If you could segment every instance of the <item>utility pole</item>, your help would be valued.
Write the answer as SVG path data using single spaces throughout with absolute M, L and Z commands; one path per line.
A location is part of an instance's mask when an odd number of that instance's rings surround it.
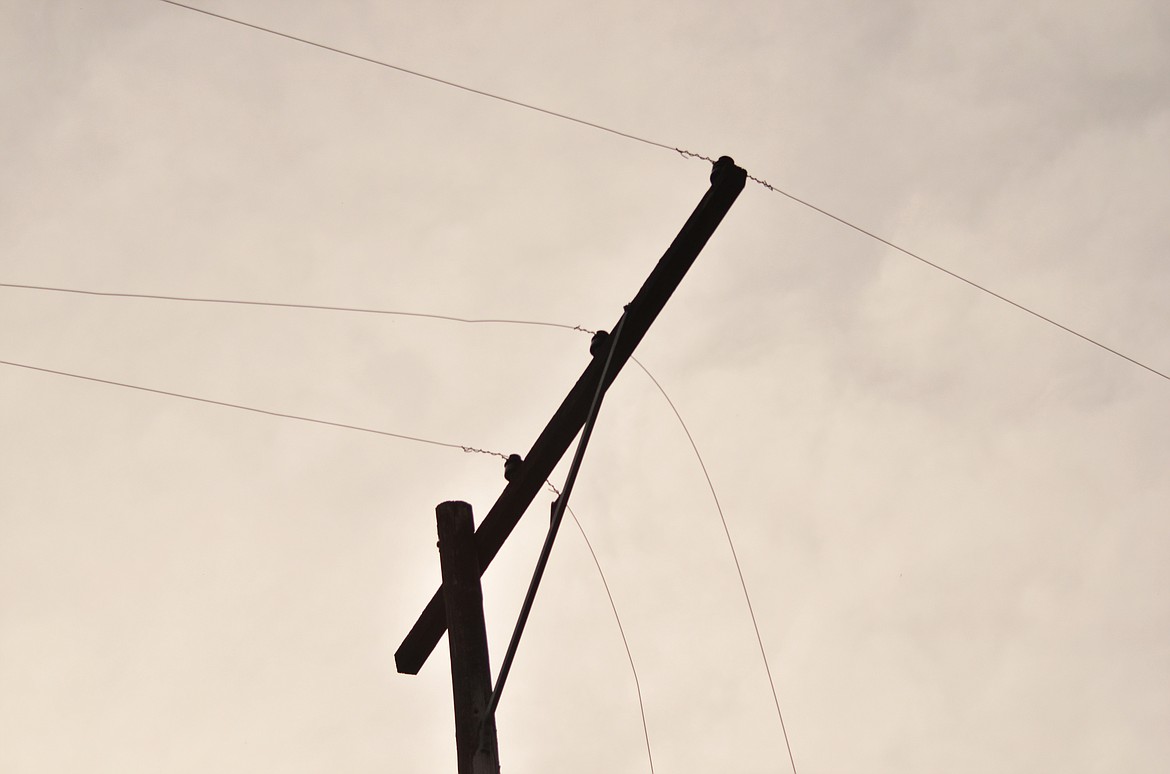
M 442 574 L 442 589 L 449 639 L 456 728 L 458 774 L 499 774 L 497 739 L 494 717 L 489 717 L 486 711 L 491 693 L 491 680 L 479 569 L 476 556 L 472 507 L 464 502 L 442 502 L 436 509 L 438 544 Z
M 416 675 L 445 632 L 449 631 L 460 774 L 498 774 L 499 768 L 493 707 L 487 708 L 489 698 L 497 703 L 503 680 L 492 695 L 479 579 L 591 414 L 595 420 L 597 405 L 744 187 L 747 173 L 726 156 L 713 164 L 710 187 L 614 327 L 615 337 L 599 331 L 589 349 L 593 358 L 523 459 L 514 454 L 505 465 L 506 487 L 471 537 L 471 507 L 464 503 L 444 503 L 437 508 L 443 581 L 394 655 L 398 672 Z M 529 606 L 556 528 L 551 529 L 525 605 Z M 508 653 L 511 657 L 522 626 L 518 626 Z M 583 445 L 573 465 L 578 464 Z

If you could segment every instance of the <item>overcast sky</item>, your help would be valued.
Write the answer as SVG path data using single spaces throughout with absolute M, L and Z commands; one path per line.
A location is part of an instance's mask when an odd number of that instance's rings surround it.
M 1170 746 L 1170 382 L 751 182 L 636 353 L 671 396 L 704 456 L 738 549 L 800 773 L 1164 772 Z M 707 163 L 151 0 L 5 0 L 0 9 L 0 282 L 104 291 L 305 303 L 611 327 L 708 187 Z M 455 749 L 446 640 L 417 677 L 396 674 L 392 655 L 439 581 L 433 506 L 466 499 L 482 517 L 504 485 L 499 458 L 0 366 L 0 770 L 10 774 L 204 772 L 455 772 Z M 1163 2 L 680 2 L 406 3 L 197 0 L 201 7 L 712 157 L 727 154 L 752 173 L 1165 373 L 1170 369 L 1170 7 Z M 99 297 L 0 288 L 0 360 L 507 453 L 524 453 L 589 359 L 587 335 L 557 328 Z M 658 773 L 790 771 L 763 664 L 717 510 L 685 433 L 653 382 L 631 363 L 609 393 L 572 502 L 605 570 L 638 670 Z M 565 525 L 498 713 L 505 772 L 649 772 L 634 680 L 602 585 L 580 533 Z M 493 666 L 498 666 L 545 531 L 550 496 L 541 495 L 483 579 Z

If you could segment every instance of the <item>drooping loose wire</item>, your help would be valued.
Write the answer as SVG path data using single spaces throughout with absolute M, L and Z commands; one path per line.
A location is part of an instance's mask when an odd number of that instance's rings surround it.
M 645 745 L 651 774 L 654 774 L 654 765 L 646 715 L 640 683 L 631 648 L 622 623 L 608 582 L 601 568 L 600 561 L 584 528 L 571 506 L 566 505 L 565 509 L 574 522 L 591 556 L 602 582 L 612 611 L 614 615 L 633 678 L 640 712 Z M 545 481 L 548 487 L 558 499 L 562 493 L 551 482 Z
M 680 412 L 666 391 L 649 370 L 640 361 L 633 360 L 652 382 L 667 402 L 682 428 L 695 455 L 705 478 L 719 516 L 734 563 L 749 614 L 771 692 L 793 774 L 798 773 L 775 682 L 770 666 L 757 619 L 735 545 L 724 512 L 714 485 L 704 460 L 692 435 Z

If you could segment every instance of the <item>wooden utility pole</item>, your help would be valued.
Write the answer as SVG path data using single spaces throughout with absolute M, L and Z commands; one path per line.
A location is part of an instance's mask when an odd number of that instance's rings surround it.
M 519 622 L 503 666 L 496 694 L 492 693 L 480 578 L 578 433 L 584 430 L 563 496 L 565 505 L 599 402 L 746 184 L 746 172 L 726 156 L 714 163 L 709 189 L 614 327 L 614 337 L 599 332 L 590 348 L 592 360 L 523 459 L 514 454 L 505 464 L 506 487 L 476 530 L 470 505 L 460 502 L 444 502 L 436 508 L 442 583 L 394 655 L 398 672 L 416 675 L 445 632 L 449 630 L 459 774 L 500 774 L 494 709 L 553 539 L 560 518 L 554 518 Z
M 458 774 L 500 774 L 495 717 L 488 717 L 486 710 L 492 690 L 479 568 L 476 556 L 472 507 L 465 502 L 453 501 L 437 505 L 436 512 L 442 580 L 442 590 L 449 640 L 455 715 Z
M 619 320 L 622 332 L 615 345 L 608 371 L 605 366 L 610 347 L 600 338 L 591 349 L 592 360 L 539 436 L 518 468 L 509 475 L 507 485 L 476 531 L 475 544 L 479 573 L 486 569 L 548 478 L 583 425 L 599 386 L 603 392 L 609 387 L 746 184 L 746 172 L 726 156 L 715 162 L 710 178 L 710 187 Z M 439 589 L 433 596 L 395 654 L 396 668 L 401 673 L 416 674 L 440 640 L 447 624 L 443 591 Z

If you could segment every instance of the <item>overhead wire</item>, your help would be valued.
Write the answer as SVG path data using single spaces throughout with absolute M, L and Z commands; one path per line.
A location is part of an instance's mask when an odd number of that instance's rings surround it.
M 609 585 L 605 576 L 601 571 L 600 562 L 590 540 L 572 507 L 566 504 L 565 508 L 577 527 L 597 568 L 618 627 L 619 632 L 633 676 L 641 717 L 644 738 L 651 774 L 654 774 L 654 765 L 645 710 L 640 683 L 630 645 L 622 623 L 617 614 L 617 608 Z M 556 497 L 562 496 L 560 490 L 550 481 L 546 480 L 546 484 Z
M 183 296 L 107 291 L 0 282 L 0 288 L 20 289 L 101 297 L 140 299 L 278 308 L 340 312 L 418 318 L 473 324 L 501 324 L 559 328 L 589 333 L 593 333 L 579 326 L 543 321 L 494 318 L 469 318 L 429 313 L 373 308 L 233 299 Z
M 471 453 L 496 457 L 506 460 L 508 456 L 501 452 L 361 426 L 265 409 L 106 379 L 12 361 L 0 360 L 1 365 L 129 389 L 276 417 L 368 433 Z M 645 745 L 651 774 L 655 772 L 645 709 L 638 672 L 618 609 L 600 561 L 579 518 L 566 502 L 565 506 L 585 543 L 605 591 L 627 656 L 635 686 Z M 439 315 L 417 315 L 432 319 L 453 320 L 461 322 L 483 322 Z M 356 311 L 350 308 L 313 306 L 312 308 L 342 311 Z M 101 295 L 135 298 L 134 294 L 105 293 Z M 560 490 L 547 480 L 546 485 L 560 498 Z M 551 324 L 556 327 L 584 330 L 576 327 Z M 525 321 L 508 321 L 524 325 Z M 260 306 L 281 306 L 261 303 Z M 194 300 L 171 298 L 167 300 Z M 160 296 L 148 296 L 152 298 L 165 298 Z
M 642 143 L 678 153 L 684 157 L 713 161 L 710 157 L 520 101 L 467 86 L 379 60 L 171 0 L 159 0 L 165 3 L 386 68 L 589 127 Z M 924 264 L 942 272 L 1063 331 L 1169 381 L 1169 375 L 1024 305 L 988 288 L 852 222 L 749 173 L 748 178 L 768 190 L 779 194 Z M 396 311 L 312 305 L 156 296 L 141 294 L 120 294 L 0 283 L 0 286 L 102 295 L 225 303 L 411 316 L 471 323 L 500 323 L 550 326 L 588 332 L 579 326 L 516 320 L 472 319 Z M 748 606 L 781 725 L 790 761 L 794 772 L 796 767 L 770 667 L 744 577 L 725 517 L 712 481 L 692 436 L 673 402 L 650 372 L 635 359 L 637 363 L 662 393 L 681 424 L 698 458 L 712 494 L 730 547 Z M 0 360 L 3 364 L 152 392 L 266 414 L 367 432 L 503 457 L 500 453 L 350 425 L 243 406 L 11 362 Z M 633 668 L 633 661 L 623 631 L 622 636 Z M 649 740 L 647 731 L 646 736 L 648 755 Z M 642 707 L 644 731 L 645 714 Z
M 471 446 L 440 441 L 417 436 L 392 432 L 368 427 L 265 409 L 240 404 L 122 382 L 7 360 L 0 360 L 0 365 L 4 365 L 92 382 L 229 408 L 276 417 L 368 433 L 435 446 L 461 450 L 466 453 L 482 454 L 507 459 L 504 454 Z
M 286 308 L 412 316 L 427 319 L 473 324 L 485 322 L 535 326 L 545 326 L 593 334 L 593 330 L 580 326 L 541 321 L 496 319 L 484 320 L 447 315 L 313 304 L 291 304 L 263 301 L 88 290 L 0 282 L 0 287 L 89 295 L 102 297 L 144 299 Z M 797 770 L 773 675 L 737 551 L 719 498 L 701 453 L 682 415 L 665 389 L 649 369 L 637 357 L 630 358 L 644 372 L 664 398 L 681 426 L 696 457 L 713 498 L 736 569 L 766 673 L 789 759 L 794 772 Z M 357 426 L 277 412 L 91 377 L 0 360 L 0 364 L 9 365 L 108 384 L 281 417 L 351 429 L 505 458 L 504 453 L 436 441 Z M 610 602 L 632 671 L 638 698 L 648 758 L 653 773 L 653 760 L 640 684 L 630 647 L 606 578 L 598 558 L 580 521 L 566 502 L 566 507 L 587 545 Z M 559 498 L 560 492 L 552 483 L 545 482 Z
M 697 459 L 706 481 L 720 519 L 736 569 L 768 681 L 792 770 L 797 774 L 797 769 L 776 686 L 752 601 L 748 589 L 736 548 L 720 501 L 708 469 L 689 428 L 675 404 L 666 391 L 649 370 L 635 358 L 631 358 L 653 383 L 666 401 L 680 424 Z
M 286 33 L 270 28 L 171 0 L 159 0 L 165 3 L 317 48 L 454 88 L 477 95 L 582 125 L 628 139 L 669 150 L 677 150 L 671 146 L 562 113 L 451 81 L 387 62 Z
M 1146 364 L 1027 306 L 997 292 L 985 286 L 870 231 L 788 192 L 780 189 L 761 179 L 748 174 L 748 178 L 764 187 L 839 223 L 853 230 L 993 297 L 1011 306 L 1143 369 L 1164 379 L 1170 381 L 1170 375 Z
M 171 0 L 158 0 L 164 3 L 286 39 L 491 99 L 585 126 L 630 140 L 677 153 L 684 157 L 714 162 L 709 156 L 595 123 L 590 121 L 400 66 L 235 18 Z M 848 220 L 772 184 L 762 178 L 749 174 L 748 178 L 765 189 L 781 195 L 802 206 L 806 207 L 905 255 L 946 274 L 1013 307 L 1168 381 L 1169 375 L 1029 307 L 924 257 Z

